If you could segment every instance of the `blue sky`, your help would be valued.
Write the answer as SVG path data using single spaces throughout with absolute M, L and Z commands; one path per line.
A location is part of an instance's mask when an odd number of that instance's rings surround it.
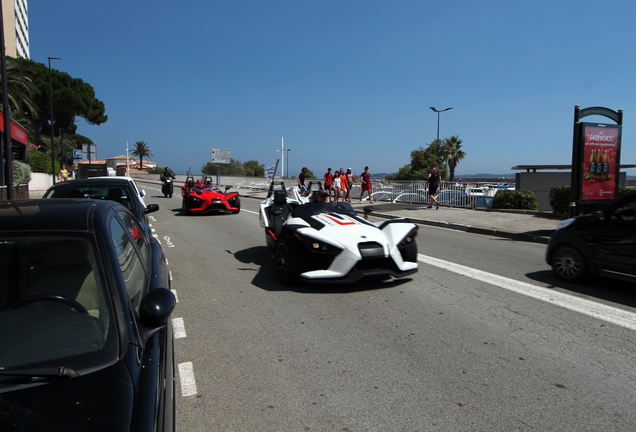
M 90 83 L 106 106 L 107 122 L 95 127 L 78 118 L 78 132 L 91 138 L 98 146 L 98 158 L 125 154 L 126 142 L 147 141 L 157 163 L 183 173 L 190 165 L 195 173 L 209 160 L 211 147 L 230 148 L 234 159 L 272 165 L 280 155 L 281 136 L 289 149 L 289 173 L 296 175 L 304 165 L 320 175 L 329 167 L 352 167 L 357 174 L 367 164 L 372 172 L 394 172 L 410 161 L 410 152 L 436 139 L 437 115 L 428 108 L 454 108 L 441 114 L 440 138 L 459 135 L 467 156 L 457 167 L 457 174 L 512 173 L 511 166 L 522 164 L 570 164 L 574 105 L 624 109 L 622 163 L 636 164 L 635 30 L 636 4 L 633 0 L 598 1 L 542 0 L 349 1 L 345 0 L 186 0 L 178 2 L 163 0 L 32 0 L 28 3 L 31 59 L 48 65 L 47 57 L 62 57 L 51 66 Z M 585 121 L 614 123 L 602 117 L 587 117 Z

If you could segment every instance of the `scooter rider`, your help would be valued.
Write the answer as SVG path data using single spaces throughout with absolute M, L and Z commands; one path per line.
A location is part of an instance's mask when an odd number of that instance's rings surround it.
M 170 167 L 165 167 L 164 171 L 161 175 L 160 179 L 163 183 L 164 182 L 168 179 L 175 179 L 176 177 L 172 173 L 169 168 Z
M 165 167 L 165 171 L 161 174 L 160 178 L 162 182 L 162 192 L 167 198 L 168 194 L 172 199 L 173 189 L 173 184 L 168 180 L 176 178 L 172 172 L 170 171 L 169 167 Z

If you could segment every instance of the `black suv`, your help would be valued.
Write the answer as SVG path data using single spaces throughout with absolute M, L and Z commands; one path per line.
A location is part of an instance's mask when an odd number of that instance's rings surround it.
M 636 281 L 636 192 L 618 200 L 594 214 L 581 216 L 560 222 L 547 247 L 546 260 L 560 279 L 567 281 L 580 281 L 590 273 L 604 275 L 632 281 Z

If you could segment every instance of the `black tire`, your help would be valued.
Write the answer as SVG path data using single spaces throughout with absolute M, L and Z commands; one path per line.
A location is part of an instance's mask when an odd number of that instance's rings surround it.
M 403 257 L 404 261 L 411 262 L 416 262 L 417 264 L 417 259 L 418 253 L 417 244 L 414 238 L 413 238 L 411 242 L 406 244 L 406 245 L 403 252 Z
M 172 193 L 170 193 L 169 196 L 169 198 L 172 198 Z
M 276 242 L 272 236 L 267 228 L 265 228 L 266 244 L 270 252 L 274 253 L 276 248 Z
M 238 208 L 238 210 L 232 210 L 232 214 L 236 214 L 240 213 L 240 208 L 241 206 L 240 201 L 240 197 L 237 195 L 234 200 L 234 205 L 232 206 Z
M 303 252 L 301 246 L 293 239 L 289 237 L 283 237 L 277 245 L 275 259 L 276 271 L 282 284 L 286 286 L 290 286 L 297 283 L 303 268 Z
M 187 207 L 185 197 L 182 201 L 182 214 L 185 215 L 189 215 L 190 213 L 188 208 Z
M 568 245 L 564 245 L 555 249 L 552 254 L 550 262 L 554 272 L 559 279 L 570 282 L 577 282 L 582 280 L 588 274 L 588 269 L 586 261 L 583 255 L 574 247 Z

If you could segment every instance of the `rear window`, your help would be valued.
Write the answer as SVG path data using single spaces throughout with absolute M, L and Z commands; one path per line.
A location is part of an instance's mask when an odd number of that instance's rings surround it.
M 135 211 L 137 207 L 133 192 L 129 185 L 101 185 L 79 186 L 74 187 L 64 183 L 63 187 L 54 188 L 48 191 L 44 198 L 77 198 L 86 199 L 109 200 L 118 202 L 130 210 Z

